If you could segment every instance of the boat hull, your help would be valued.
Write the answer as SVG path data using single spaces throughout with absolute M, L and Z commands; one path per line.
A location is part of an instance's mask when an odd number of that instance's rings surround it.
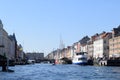
M 73 64 L 80 65 L 87 65 L 87 62 L 73 62 Z

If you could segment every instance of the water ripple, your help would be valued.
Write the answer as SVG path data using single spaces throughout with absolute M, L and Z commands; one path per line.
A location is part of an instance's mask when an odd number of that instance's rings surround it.
M 9 68 L 15 70 L 15 72 L 13 73 L 0 72 L 0 80 L 119 80 L 120 78 L 120 67 L 102 67 L 90 66 L 86 66 L 70 65 L 56 65 L 54 66 L 50 64 L 37 64 L 33 65 L 31 65 L 17 66 Z

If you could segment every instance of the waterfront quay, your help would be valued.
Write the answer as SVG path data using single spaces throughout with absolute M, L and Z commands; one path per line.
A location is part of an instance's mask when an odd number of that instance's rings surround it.
M 0 19 L 0 59 L 1 57 L 0 62 L 4 56 L 7 59 L 4 61 L 15 61 L 13 62 L 17 65 L 21 64 L 26 64 L 28 60 L 32 60 L 39 63 L 43 60 L 44 62 L 45 58 L 47 60 L 52 60 L 53 63 L 58 64 L 72 64 L 72 61 L 76 55 L 75 55 L 76 53 L 85 52 L 87 53 L 87 56 L 88 64 L 93 65 L 95 64 L 107 66 L 119 66 L 120 64 L 120 45 L 120 26 L 116 27 L 118 28 L 113 28 L 112 32 L 107 32 L 103 31 L 102 33 L 97 33 L 94 35 L 90 37 L 89 36 L 85 36 L 81 39 L 78 41 L 74 43 L 70 46 L 64 47 L 64 45 L 63 43 L 59 44 L 61 45 L 59 48 L 55 49 L 49 53 L 48 54 L 48 55 L 44 57 L 44 53 L 34 52 L 29 52 L 25 53 L 21 44 L 18 44 L 15 33 L 14 33 L 11 35 L 9 35 L 5 29 L 4 29 L 2 21 Z M 1 62 L 0 64 L 1 66 Z
M 87 60 L 89 61 L 93 61 L 93 64 L 97 65 L 106 66 L 120 66 L 120 26 L 116 27 L 118 28 L 113 28 L 111 32 L 106 32 L 104 31 L 100 33 L 96 33 L 96 34 L 89 37 L 90 36 L 84 36 L 83 38 L 69 46 L 65 47 L 61 45 L 64 45 L 62 42 L 60 47 L 60 48 L 55 49 L 49 53 L 46 57 L 49 59 L 55 59 L 56 64 L 66 63 L 65 61 L 61 61 L 61 59 L 67 58 L 67 59 L 72 61 L 76 56 L 79 56 L 75 54 L 78 53 L 84 52 L 87 53 Z M 80 62 L 78 61 L 84 58 L 82 58 L 77 58 L 79 59 L 76 61 Z
M 16 71 L 13 73 L 0 72 L 0 80 L 119 80 L 120 78 L 120 67 L 109 67 L 101 66 L 103 67 L 95 66 L 87 66 L 71 65 L 65 65 L 57 64 L 59 65 L 43 64 L 36 64 L 32 65 L 27 65 L 21 66 L 23 65 L 16 65 L 15 67 L 11 67 L 9 68 Z

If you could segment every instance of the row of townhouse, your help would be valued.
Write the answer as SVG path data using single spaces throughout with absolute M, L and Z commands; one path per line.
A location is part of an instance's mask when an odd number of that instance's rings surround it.
M 72 46 L 68 46 L 67 48 L 59 49 L 53 51 L 46 56 L 46 58 L 51 59 L 55 59 L 56 63 L 61 63 L 61 59 L 64 58 L 72 59 L 73 57 L 73 50 Z
M 84 37 L 79 41 L 78 41 L 74 47 L 75 48 L 75 52 L 87 52 L 88 54 L 88 59 L 92 59 L 95 58 L 93 59 L 102 58 L 108 59 L 109 57 L 109 39 L 112 38 L 112 33 L 108 32 L 103 32 L 99 34 L 98 33 L 90 37 L 92 38 L 87 37 L 89 36 Z
M 88 59 L 97 59 L 99 58 L 106 59 L 119 58 L 120 56 L 120 26 L 116 27 L 118 28 L 113 28 L 112 32 L 107 32 L 103 31 L 102 33 L 98 34 L 98 33 L 94 35 L 89 38 L 88 36 L 83 37 L 82 39 L 75 43 L 71 46 L 66 47 L 68 48 L 58 49 L 53 51 L 47 55 L 47 58 L 52 59 L 60 60 L 61 58 L 68 57 L 66 58 L 72 59 L 75 54 L 75 53 L 82 52 L 87 52 L 88 54 Z
M 14 32 L 13 35 L 8 35 L 8 34 L 3 27 L 3 24 L 1 20 L 0 21 L 0 54 L 1 56 L 5 56 L 10 60 L 14 60 L 23 59 L 24 57 L 24 53 L 22 49 L 22 46 L 17 44 L 17 41 Z

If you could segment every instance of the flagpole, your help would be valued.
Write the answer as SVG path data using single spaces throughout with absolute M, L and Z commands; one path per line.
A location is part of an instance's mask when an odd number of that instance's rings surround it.
M 9 57 L 5 55 L 7 54 L 5 52 L 4 55 L 6 58 L 6 69 L 7 73 L 9 69 Z

